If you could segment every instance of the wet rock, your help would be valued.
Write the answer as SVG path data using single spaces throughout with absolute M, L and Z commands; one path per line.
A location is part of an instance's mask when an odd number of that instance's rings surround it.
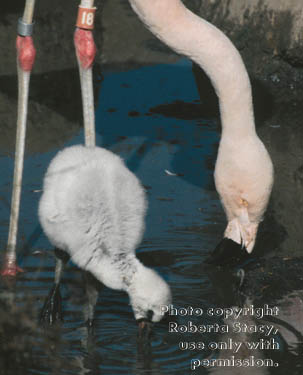
M 302 285 L 303 277 L 302 275 L 303 257 L 279 257 L 275 256 L 267 259 L 263 258 L 248 266 L 245 272 L 245 277 L 242 289 L 246 296 L 253 298 L 254 302 L 258 304 L 266 303 L 271 304 L 275 304 L 284 297 L 298 291 L 302 292 Z
M 303 76 L 303 48 L 301 35 L 303 30 L 302 13 L 302 4 L 300 0 L 289 1 L 279 0 L 248 0 L 240 2 L 236 0 L 214 0 L 210 2 L 206 0 L 201 0 L 200 8 L 197 13 L 218 27 L 228 35 L 240 51 L 250 74 L 264 80 L 281 99 L 281 90 L 293 90 L 298 89 L 298 82 L 302 82 Z M 285 98 L 290 95 L 284 92 Z

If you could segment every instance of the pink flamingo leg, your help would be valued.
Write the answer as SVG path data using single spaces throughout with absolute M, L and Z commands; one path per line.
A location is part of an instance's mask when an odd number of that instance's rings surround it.
M 0 273 L 3 276 L 16 276 L 18 272 L 24 272 L 16 263 L 16 251 L 18 224 L 22 183 L 22 179 L 26 130 L 28 98 L 30 75 L 35 60 L 36 52 L 31 36 L 22 36 L 18 35 L 16 40 L 17 56 L 18 78 L 18 108 L 17 125 L 16 142 L 15 161 L 13 185 L 9 231 L 7 249 L 5 260 Z M 25 24 L 31 24 L 33 5 L 34 5 L 34 1 L 29 1 L 25 10 L 25 16 L 23 20 Z
M 74 42 L 79 68 L 82 97 L 83 109 L 85 144 L 88 147 L 95 147 L 95 123 L 94 104 L 92 68 L 96 53 L 96 47 L 95 45 L 92 31 L 94 26 L 94 17 L 96 9 L 93 5 L 95 0 L 81 0 L 81 3 L 79 7 L 75 33 L 74 34 Z

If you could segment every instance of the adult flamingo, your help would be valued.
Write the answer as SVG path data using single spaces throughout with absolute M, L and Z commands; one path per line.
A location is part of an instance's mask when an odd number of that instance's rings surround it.
M 269 155 L 264 145 L 257 135 L 255 127 L 250 80 L 242 59 L 238 51 L 229 39 L 217 28 L 194 14 L 185 7 L 180 0 L 129 0 L 133 9 L 146 26 L 161 40 L 175 51 L 188 57 L 199 65 L 209 76 L 219 98 L 222 132 L 214 174 L 216 187 L 226 214 L 228 222 L 223 239 L 210 257 L 209 262 L 217 263 L 226 262 L 237 253 L 251 253 L 254 246 L 258 227 L 267 206 L 273 183 L 273 166 Z

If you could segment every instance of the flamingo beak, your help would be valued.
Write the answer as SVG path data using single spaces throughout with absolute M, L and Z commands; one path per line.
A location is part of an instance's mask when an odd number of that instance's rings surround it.
M 205 261 L 205 263 L 214 265 L 219 266 L 232 266 L 239 265 L 250 259 L 250 255 L 247 250 L 243 243 L 239 244 L 232 240 L 228 238 L 223 238 L 212 253 L 208 257 Z

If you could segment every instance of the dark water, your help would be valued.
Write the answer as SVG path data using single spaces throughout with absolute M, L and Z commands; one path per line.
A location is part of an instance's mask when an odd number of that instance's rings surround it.
M 165 278 L 172 288 L 174 306 L 179 308 L 191 306 L 205 311 L 209 308 L 235 305 L 231 273 L 212 269 L 202 262 L 220 240 L 224 229 L 225 219 L 213 182 L 213 172 L 219 135 L 218 126 L 214 121 L 203 117 L 199 109 L 199 97 L 189 62 L 182 60 L 177 64 L 146 67 L 131 71 L 106 73 L 102 83 L 96 115 L 97 145 L 103 146 L 122 156 L 131 170 L 139 177 L 146 189 L 149 203 L 144 239 L 137 251 L 138 257 L 147 265 L 155 269 Z M 137 338 L 137 328 L 126 293 L 102 288 L 97 305 L 95 326 L 91 333 L 84 324 L 85 294 L 81 271 L 70 263 L 64 275 L 62 289 L 64 317 L 64 323 L 47 331 L 36 325 L 38 313 L 53 282 L 54 261 L 50 244 L 42 232 L 37 219 L 37 209 L 43 176 L 51 159 L 58 150 L 26 156 L 19 233 L 19 264 L 26 272 L 18 277 L 15 285 L 9 289 L 2 280 L 0 293 L 3 306 L 10 301 L 13 306 L 18 306 L 2 320 L 8 320 L 12 326 L 5 337 L 2 331 L 2 341 L 16 336 L 18 341 L 23 342 L 19 364 L 12 359 L 0 370 L 0 374 L 17 373 L 17 366 L 25 374 L 154 374 L 221 373 L 284 374 L 286 366 L 289 374 L 301 373 L 293 359 L 298 357 L 298 346 L 295 340 L 293 352 L 289 350 L 287 342 L 278 335 L 280 350 L 254 351 L 255 358 L 273 358 L 278 367 L 255 367 L 247 368 L 223 367 L 216 370 L 199 367 L 195 372 L 190 369 L 191 359 L 228 357 L 206 347 L 210 342 L 227 341 L 232 335 L 213 332 L 201 334 L 168 332 L 168 323 L 164 322 L 154 325 L 150 341 L 142 342 Z M 8 227 L 13 161 L 11 155 L 2 154 L 0 160 L 1 185 L 0 190 L 0 234 L 1 248 L 5 249 Z M 197 324 L 225 324 L 221 318 L 205 314 L 201 317 L 173 316 L 181 325 L 192 321 Z M 202 350 L 180 350 L 179 341 L 204 342 L 206 348 Z M 290 297 L 287 306 L 295 305 L 297 321 L 302 315 L 303 307 L 297 299 Z M 68 141 L 65 146 L 84 142 L 82 129 Z M 30 320 L 30 328 L 23 331 L 24 315 Z M 251 339 L 249 335 L 233 339 L 238 341 Z M 253 305 L 253 300 L 245 300 L 247 306 Z M 64 129 L 56 137 L 64 137 Z M 290 315 L 284 314 L 283 319 L 287 321 Z M 289 324 L 295 324 L 293 314 Z M 245 323 L 255 324 L 252 318 Z

